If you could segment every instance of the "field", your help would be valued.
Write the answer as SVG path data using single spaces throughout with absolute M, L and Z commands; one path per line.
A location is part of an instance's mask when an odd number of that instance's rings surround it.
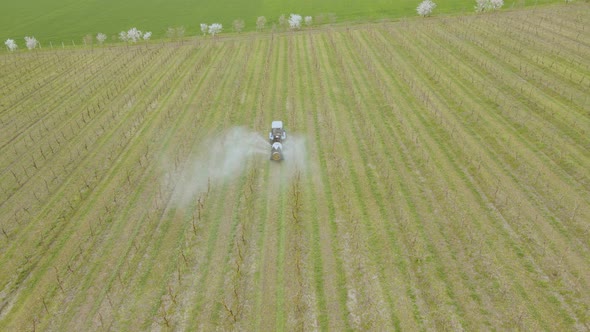
M 327 23 L 331 21 L 326 14 L 333 14 L 337 21 L 362 21 L 416 16 L 416 8 L 422 0 L 397 0 L 393 1 L 379 0 L 300 0 L 296 1 L 278 0 L 223 0 L 219 1 L 185 0 L 153 1 L 128 0 L 124 1 L 114 0 L 91 1 L 67 0 L 52 1 L 38 0 L 26 0 L 22 1 L 0 1 L 0 13 L 4 13 L 0 22 L 0 40 L 4 41 L 9 38 L 16 40 L 24 48 L 23 37 L 34 36 L 41 42 L 42 46 L 59 45 L 63 42 L 68 45 L 82 43 L 82 38 L 88 34 L 95 36 L 99 32 L 107 34 L 110 42 L 117 41 L 116 36 L 120 31 L 135 27 L 143 31 L 152 31 L 154 38 L 164 38 L 168 27 L 185 26 L 187 36 L 200 35 L 199 23 L 223 23 L 225 32 L 231 32 L 233 19 L 244 19 L 245 29 L 251 31 L 255 30 L 257 16 L 265 16 L 268 20 L 268 29 L 283 14 L 295 13 L 314 16 L 317 22 Z M 475 0 L 453 0 L 437 2 L 436 13 L 450 13 L 473 12 Z M 553 2 L 558 0 L 512 0 L 505 2 L 505 7 L 516 7 Z
M 586 331 L 590 329 L 590 45 L 588 4 L 581 3 L 478 15 L 406 20 L 395 22 L 314 29 L 298 32 L 187 39 L 178 43 L 6 53 L 0 56 L 0 331 L 169 330 L 511 330 Z M 289 135 L 284 163 L 270 162 L 266 140 L 271 120 L 284 120 Z

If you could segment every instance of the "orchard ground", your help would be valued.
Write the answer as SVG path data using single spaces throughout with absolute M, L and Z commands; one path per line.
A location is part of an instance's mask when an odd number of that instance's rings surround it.
M 257 33 L 135 45 L 7 52 L 0 54 L 0 306 L 0 331 L 178 330 L 470 330 L 587 331 L 590 327 L 590 102 L 590 11 L 587 2 L 493 13 L 338 26 L 283 33 Z M 269 161 L 267 136 L 271 120 L 283 120 L 290 136 L 285 143 L 286 160 L 282 164 Z

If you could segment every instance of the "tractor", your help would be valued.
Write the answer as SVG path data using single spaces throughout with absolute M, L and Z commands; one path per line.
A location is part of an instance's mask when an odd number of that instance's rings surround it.
M 271 128 L 269 135 L 269 139 L 271 146 L 271 154 L 270 159 L 274 161 L 280 161 L 284 159 L 283 152 L 283 148 L 282 144 L 286 137 L 286 132 L 283 127 L 283 121 L 272 121 Z

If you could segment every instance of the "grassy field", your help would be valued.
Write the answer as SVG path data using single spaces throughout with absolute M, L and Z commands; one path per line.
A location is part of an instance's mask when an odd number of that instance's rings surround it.
M 195 36 L 200 33 L 199 23 L 223 23 L 226 32 L 230 32 L 233 20 L 242 18 L 246 24 L 246 30 L 255 30 L 257 16 L 266 16 L 271 27 L 281 14 L 298 13 L 302 15 L 309 15 L 319 19 L 322 14 L 333 13 L 338 21 L 361 21 L 397 18 L 417 15 L 415 10 L 420 0 L 323 0 L 319 1 L 305 0 L 296 1 L 276 0 L 260 0 L 244 1 L 238 0 L 206 1 L 200 0 L 144 1 L 134 0 L 130 1 L 108 0 L 98 1 L 62 0 L 58 1 L 25 0 L 21 1 L 0 1 L 0 11 L 3 15 L 0 25 L 0 40 L 15 39 L 24 49 L 23 36 L 35 36 L 44 45 L 65 43 L 69 44 L 73 41 L 77 44 L 82 43 L 82 38 L 88 34 L 95 36 L 99 31 L 108 35 L 111 41 L 115 40 L 118 32 L 134 27 L 144 31 L 152 31 L 155 38 L 164 37 L 167 27 L 185 26 L 187 35 Z M 453 0 L 437 2 L 436 13 L 450 13 L 473 12 L 475 0 Z M 505 7 L 517 7 L 558 1 L 552 0 L 515 0 L 505 2 Z M 323 20 L 325 24 L 329 21 L 327 16 Z
M 275 34 L 247 34 L 240 37 L 196 38 L 177 43 L 0 54 L 0 237 L 0 331 L 168 330 L 469 330 L 588 331 L 590 326 L 590 44 L 588 3 L 489 14 L 409 20 Z M 289 134 L 284 163 L 269 162 L 267 135 L 271 120 L 283 119 Z

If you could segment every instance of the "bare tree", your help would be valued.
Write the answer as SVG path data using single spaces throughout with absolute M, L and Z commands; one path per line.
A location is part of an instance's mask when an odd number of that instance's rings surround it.
M 267 22 L 266 18 L 264 16 L 260 16 L 257 18 L 256 25 L 258 31 L 262 31 L 264 29 Z
M 278 24 L 281 29 L 286 29 L 288 25 L 288 21 L 284 14 L 280 16 L 278 20 Z
M 166 34 L 167 37 L 173 40 L 180 39 L 178 40 L 182 40 L 183 37 L 185 32 L 185 28 L 182 26 L 178 27 L 168 27 Z
M 88 34 L 83 37 L 83 43 L 87 46 L 92 46 L 93 42 L 93 36 L 89 34 Z
M 321 13 L 315 17 L 315 24 L 318 25 L 324 24 L 327 23 L 335 23 L 337 18 L 336 14 L 334 13 Z
M 335 13 L 329 13 L 327 14 L 329 22 L 331 23 L 335 23 L 337 19 L 337 17 Z
M 317 15 L 315 19 L 315 21 L 316 25 L 320 25 L 324 23 L 325 19 L 326 19 L 325 14 L 321 13 L 322 14 Z
M 176 34 L 175 28 L 171 27 L 168 27 L 166 31 L 166 36 L 171 39 L 174 39 Z
M 244 29 L 245 25 L 245 23 L 243 19 L 235 19 L 232 24 L 234 31 L 238 32 L 239 33 Z
M 181 26 L 176 28 L 176 34 L 178 38 L 182 41 L 185 33 L 185 29 L 184 26 Z

